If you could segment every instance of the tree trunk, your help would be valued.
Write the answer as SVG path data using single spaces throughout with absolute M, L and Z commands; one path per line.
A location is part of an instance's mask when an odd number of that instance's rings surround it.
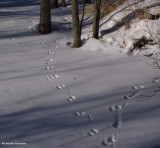
M 52 29 L 51 28 L 51 19 L 50 4 L 50 0 L 41 0 L 40 11 L 40 18 L 39 29 L 39 33 L 45 34 L 50 33 Z
M 89 4 L 90 2 L 90 0 L 82 0 L 82 4 L 84 5 L 85 4 Z
M 66 7 L 65 2 L 65 0 L 61 0 L 61 3 L 62 7 Z
M 51 0 L 51 7 L 52 9 L 57 8 L 58 8 L 58 0 Z
M 72 17 L 73 31 L 73 47 L 76 48 L 81 47 L 82 43 L 81 42 L 80 35 L 79 20 L 79 14 L 78 5 L 78 1 L 76 0 L 71 0 L 72 8 Z
M 82 31 L 82 27 L 84 18 L 85 10 L 85 6 L 86 2 L 85 4 L 86 0 L 83 0 L 83 6 L 82 17 L 80 23 L 80 36 L 81 38 Z
M 93 36 L 91 37 L 98 39 L 99 33 L 99 28 L 100 16 L 100 12 L 101 0 L 94 0 L 94 9 L 93 24 Z

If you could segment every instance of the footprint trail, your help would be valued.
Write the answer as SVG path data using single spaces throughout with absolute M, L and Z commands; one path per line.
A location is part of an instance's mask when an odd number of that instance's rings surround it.
M 98 134 L 99 134 L 99 133 L 98 129 L 94 128 L 92 128 L 88 133 L 89 136 L 94 136 Z
M 117 143 L 117 136 L 115 135 L 111 135 L 113 136 L 109 136 L 105 138 L 102 142 L 103 145 L 108 146 L 113 145 L 116 141 Z
M 117 110 L 115 115 L 115 119 L 112 125 L 114 128 L 119 128 L 121 123 L 121 117 L 118 110 Z

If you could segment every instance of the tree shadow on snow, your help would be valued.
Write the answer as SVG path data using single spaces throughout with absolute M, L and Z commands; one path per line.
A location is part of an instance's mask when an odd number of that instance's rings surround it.
M 75 111 L 68 102 L 64 103 L 62 103 L 59 105 L 54 104 L 54 100 L 52 106 L 50 102 L 49 104 L 51 105 L 46 105 L 47 103 L 40 106 L 36 106 L 32 108 L 24 109 L 26 110 L 20 110 L 16 112 L 0 115 L 0 128 L 1 142 L 9 141 L 12 142 L 16 141 L 17 142 L 27 142 L 27 145 L 32 147 L 32 144 L 36 143 L 40 143 L 40 141 L 46 145 L 48 140 L 51 140 L 53 145 L 54 143 L 54 148 L 58 148 L 62 147 L 66 145 L 73 144 L 76 142 L 80 142 L 82 140 L 86 138 L 82 133 L 81 135 L 81 127 L 86 127 L 86 126 L 90 127 L 90 122 L 88 118 L 88 117 L 79 119 L 74 115 L 74 111 Z M 29 98 L 25 98 L 25 100 L 30 102 L 34 102 L 34 98 L 40 101 L 45 96 L 46 98 L 48 94 L 49 94 L 54 92 L 46 92 L 46 93 L 35 96 Z M 108 119 L 103 117 L 99 114 L 97 116 L 102 117 L 98 120 L 93 122 L 92 124 L 96 125 L 96 124 L 108 122 Z M 57 142 L 55 141 L 59 139 L 64 139 L 73 134 L 77 135 L 78 139 L 73 137 L 72 138 L 73 140 L 65 142 L 61 140 Z M 22 97 L 22 102 L 19 102 L 19 105 L 25 104 L 25 102 Z M 82 106 L 81 110 L 87 110 L 87 108 L 83 106 Z M 90 108 L 95 109 L 99 106 L 95 106 Z M 103 97 L 102 100 L 107 98 Z M 100 99 L 102 98 L 93 98 L 96 99 Z M 90 97 L 86 99 L 91 99 Z M 64 134 L 59 134 L 62 132 Z M 84 102 L 83 104 L 85 104 L 85 101 Z
M 86 127 L 91 128 L 91 125 L 95 127 L 97 124 L 101 124 L 110 123 L 113 118 L 106 115 L 110 113 L 107 108 L 104 114 L 101 109 L 106 107 L 109 104 L 118 104 L 119 96 L 122 96 L 122 94 L 127 93 L 125 90 L 114 90 L 113 92 L 108 94 L 104 92 L 103 94 L 93 95 L 88 96 L 81 98 L 77 101 L 71 105 L 71 104 L 65 101 L 54 101 L 54 94 L 52 103 L 47 103 L 25 109 L 20 110 L 15 112 L 3 114 L 1 112 L 0 119 L 0 131 L 1 142 L 7 141 L 14 142 L 12 141 L 21 142 L 27 142 L 27 145 L 32 147 L 35 144 L 40 146 L 43 142 L 47 146 L 47 142 L 51 141 L 52 147 L 57 148 L 65 147 L 75 145 L 73 144 L 77 143 L 81 144 L 84 139 L 89 138 L 89 136 L 85 136 L 81 133 L 81 129 L 83 129 Z M 148 118 L 144 116 L 150 112 L 154 111 L 159 110 L 159 105 L 149 108 L 136 110 L 137 114 L 128 112 L 122 116 L 125 116 L 122 118 L 124 123 L 130 121 L 138 120 L 144 118 Z M 34 96 L 24 98 L 19 102 L 15 102 L 20 105 L 24 105 L 29 102 L 32 103 L 36 100 L 40 102 L 44 98 L 49 97 L 56 90 L 50 91 Z M 81 111 L 90 112 L 95 117 L 92 122 L 86 117 L 79 118 L 74 115 L 74 111 Z M 70 141 L 64 141 L 67 136 L 72 137 Z M 99 126 L 101 132 L 104 132 Z M 137 116 L 141 116 L 141 118 L 137 118 Z M 157 148 L 155 145 L 153 148 Z M 105 129 L 106 131 L 109 129 Z
M 15 7 L 30 6 L 36 5 L 40 5 L 40 0 L 1 0 L 0 3 L 0 8 Z

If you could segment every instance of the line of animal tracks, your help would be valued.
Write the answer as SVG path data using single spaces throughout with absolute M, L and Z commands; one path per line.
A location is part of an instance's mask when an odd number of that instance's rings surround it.
M 125 103 L 121 104 L 117 104 L 110 106 L 109 106 L 107 111 L 111 113 L 113 117 L 114 120 L 109 124 L 115 129 L 114 131 L 116 132 L 111 135 L 106 135 L 106 137 L 102 138 L 104 139 L 98 142 L 102 144 L 101 145 L 110 147 L 114 148 L 116 147 L 116 143 L 118 140 L 118 129 L 123 127 L 123 123 L 122 118 L 123 114 L 120 112 L 123 110 L 131 103 L 130 101 L 137 98 L 140 96 L 144 88 L 143 84 L 139 86 L 133 86 L 131 89 L 131 93 L 123 96 L 122 99 L 125 100 Z M 56 56 L 56 52 L 58 52 L 59 44 L 59 43 L 63 41 L 56 40 L 51 44 L 55 44 L 53 46 L 49 43 L 51 43 L 51 41 L 49 41 L 45 43 L 41 44 L 45 47 L 43 47 L 46 52 L 47 56 L 45 58 L 45 67 L 46 71 L 54 72 L 52 73 L 54 74 L 46 75 L 46 79 L 52 83 L 53 82 L 57 79 L 61 80 L 61 78 L 59 75 L 58 67 L 56 67 L 54 56 Z M 59 83 L 56 87 L 57 91 L 59 91 L 59 93 L 62 93 L 64 88 L 65 89 L 69 90 L 66 92 L 71 92 L 68 94 L 63 94 L 66 96 L 66 100 L 63 100 L 68 102 L 73 110 L 75 110 L 72 115 L 73 115 L 78 118 L 84 117 L 89 121 L 91 125 L 94 121 L 94 116 L 92 116 L 92 114 L 88 112 L 79 111 L 74 108 L 74 101 L 75 103 L 78 99 L 72 90 L 73 89 L 60 81 L 57 82 Z M 87 130 L 89 131 L 85 131 L 81 129 L 80 128 L 80 133 L 84 136 L 92 137 L 93 136 L 99 136 L 101 133 L 99 129 L 92 126 L 89 127 L 93 127 Z

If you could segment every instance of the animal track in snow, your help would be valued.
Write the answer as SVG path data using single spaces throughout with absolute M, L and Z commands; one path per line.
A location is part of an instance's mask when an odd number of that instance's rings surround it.
M 128 100 L 133 99 L 140 95 L 142 91 L 140 90 L 139 90 L 135 92 L 130 95 L 125 95 L 123 98 Z
M 133 99 L 140 95 L 142 92 L 141 90 L 137 90 L 137 91 L 133 93 L 130 95 L 126 95 L 122 98 L 129 100 Z
M 117 111 L 122 109 L 128 104 L 126 103 L 122 104 L 124 105 L 116 105 L 109 107 L 109 110 L 112 111 Z
M 25 44 L 25 42 L 20 42 L 17 44 Z
M 121 123 L 121 118 L 120 120 L 121 117 L 118 113 L 118 111 L 116 111 L 115 119 L 112 125 L 114 128 L 118 128 L 119 127 Z
M 153 83 L 160 83 L 160 79 L 156 78 L 157 79 L 153 79 Z
M 40 44 L 44 44 L 44 42 L 40 42 Z
M 60 90 L 61 89 L 67 87 L 64 85 L 59 85 L 55 87 Z
M 64 17 L 64 21 L 67 21 L 68 20 L 67 16 L 65 19 Z
M 45 60 L 48 62 L 52 62 L 54 60 L 51 58 Z
M 92 116 L 88 113 L 84 112 L 80 112 L 76 111 L 75 113 L 74 111 L 74 115 L 78 117 L 84 116 L 88 117 L 89 121 L 92 122 L 93 121 Z M 93 131 L 92 130 L 92 132 L 93 132 Z
M 133 98 L 132 97 L 131 95 L 126 95 L 122 98 L 129 100 Z
M 49 70 L 54 69 L 54 66 L 48 66 L 44 69 Z
M 92 128 L 90 132 L 88 132 L 89 137 L 90 136 L 94 136 L 98 134 L 99 133 L 98 129 L 94 128 L 93 129 Z
M 66 45 L 71 47 L 73 45 L 72 41 L 68 41 L 66 44 Z
M 74 115 L 78 117 L 85 116 L 88 114 L 85 112 L 80 112 L 76 111 L 75 113 L 74 111 Z
M 67 21 L 68 20 L 72 20 L 72 17 L 66 17 L 63 19 Z
M 122 98 L 129 100 L 136 98 L 137 96 L 141 94 L 142 90 L 143 88 L 144 90 L 144 86 L 143 85 L 135 86 L 137 85 L 133 86 L 132 87 L 133 90 L 134 88 L 135 92 L 133 92 L 133 93 L 129 95 L 126 95 Z
M 48 54 L 54 54 L 54 52 L 48 52 Z
M 57 49 L 59 47 L 55 46 L 52 46 L 52 49 Z
M 72 95 L 73 96 L 70 96 L 67 100 L 70 102 L 74 101 L 76 98 L 76 97 Z
M 48 75 L 47 78 L 49 80 L 51 80 L 55 78 L 59 78 L 59 75 L 54 74 L 56 75 Z
M 139 89 L 143 89 L 145 87 L 142 85 L 138 86 L 132 86 L 132 89 L 138 90 Z
M 116 138 L 117 140 L 116 135 L 111 135 L 113 136 L 106 137 L 102 142 L 103 145 L 107 145 L 107 146 L 111 145 L 117 141 Z

